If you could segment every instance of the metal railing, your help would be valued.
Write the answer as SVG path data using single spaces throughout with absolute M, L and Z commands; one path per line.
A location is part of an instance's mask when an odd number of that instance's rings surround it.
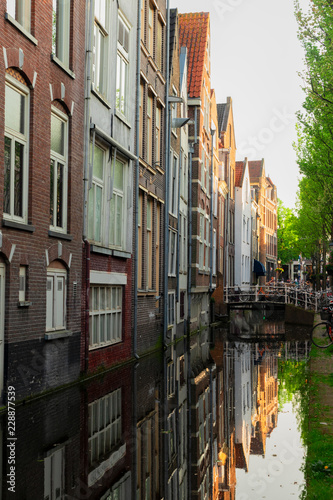
M 226 303 L 237 302 L 257 302 L 262 301 L 279 302 L 289 304 L 293 304 L 303 308 L 306 310 L 314 310 L 316 313 L 322 307 L 332 294 L 330 290 L 317 292 L 307 287 L 296 286 L 292 286 L 288 284 L 276 284 L 274 285 L 260 285 L 239 287 L 236 285 L 233 287 L 225 287 L 224 292 L 224 298 Z

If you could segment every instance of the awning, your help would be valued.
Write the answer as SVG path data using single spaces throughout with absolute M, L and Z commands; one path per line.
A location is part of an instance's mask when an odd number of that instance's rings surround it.
M 262 263 L 255 259 L 254 260 L 254 272 L 255 272 L 257 276 L 264 276 L 266 275 L 266 271 L 265 268 Z

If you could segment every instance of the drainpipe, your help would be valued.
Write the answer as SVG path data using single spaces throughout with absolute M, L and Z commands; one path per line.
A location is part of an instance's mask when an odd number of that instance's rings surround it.
M 225 243 L 225 250 L 224 254 L 225 264 L 225 278 L 224 280 L 227 290 L 230 285 L 229 282 L 229 261 L 228 257 L 229 247 L 229 210 L 230 188 L 230 160 L 229 153 L 230 153 L 229 149 L 224 149 L 225 152 L 227 152 L 227 159 L 228 163 L 227 168 L 227 188 L 228 186 L 227 200 L 225 212 L 225 236 L 226 234 Z
M 140 126 L 140 66 L 141 44 L 141 4 L 142 0 L 138 0 L 138 6 L 137 39 L 137 62 L 136 85 L 136 115 L 135 119 L 136 141 L 135 145 L 136 153 L 134 183 L 134 229 L 135 233 L 134 238 L 134 287 L 133 291 L 134 297 L 134 314 L 133 321 L 134 325 L 133 332 L 133 351 L 134 357 L 138 359 L 139 357 L 137 353 L 137 339 L 138 297 L 138 214 L 139 192 L 139 165 L 140 143 L 139 124 Z
M 192 260 L 192 159 L 194 151 L 194 146 L 197 141 L 197 107 L 195 107 L 194 130 L 194 142 L 189 145 L 189 161 L 188 184 L 188 256 L 187 291 L 188 305 L 187 318 L 188 335 L 190 338 L 191 328 L 191 286 L 192 266 L 191 268 Z
M 89 307 L 90 285 L 90 245 L 87 239 L 88 227 L 88 211 L 89 167 L 89 160 L 90 156 L 89 152 L 90 136 L 90 106 L 91 84 L 91 72 L 92 50 L 92 27 L 93 11 L 94 5 L 93 0 L 87 0 L 87 8 L 88 16 L 86 30 L 87 28 L 87 41 L 85 57 L 85 98 L 84 121 L 84 187 L 83 226 L 83 238 L 85 247 L 86 267 L 86 285 L 85 310 L 85 344 L 84 353 L 85 351 L 84 368 L 86 372 L 88 370 L 89 362 Z
M 213 162 L 214 149 L 213 146 L 213 138 L 216 131 L 215 129 L 211 129 L 211 175 L 210 198 L 210 274 L 209 291 L 211 294 L 213 290 L 212 285 L 213 262 L 213 179 L 214 181 L 213 173 L 214 175 Z
M 170 48 L 169 46 L 170 42 L 170 0 L 167 0 L 167 14 L 166 59 L 166 63 L 165 106 L 166 113 L 165 120 L 166 141 L 165 170 L 165 201 L 164 242 L 164 295 L 163 310 L 164 314 L 163 331 L 163 344 L 166 344 L 168 321 L 168 267 L 169 245 L 169 192 L 170 150 L 170 134 L 171 132 L 169 122 L 170 109 L 169 98 L 169 70 Z
M 178 204 L 177 213 L 178 228 L 177 233 L 177 256 L 176 277 L 177 282 L 176 291 L 176 302 L 180 301 L 179 300 L 180 289 L 179 276 L 179 267 L 180 261 L 179 263 L 180 255 L 179 245 L 180 241 L 180 207 L 180 174 L 183 167 L 182 163 L 181 146 L 181 130 L 180 133 L 180 144 L 179 159 L 178 180 L 178 193 L 177 200 Z

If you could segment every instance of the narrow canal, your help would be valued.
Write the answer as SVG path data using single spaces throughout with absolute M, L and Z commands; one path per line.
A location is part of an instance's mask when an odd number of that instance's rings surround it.
M 7 414 L 0 416 L 0 500 L 15 499 L 21 500 L 86 499 L 116 500 L 145 499 L 201 499 L 244 500 L 300 498 L 304 485 L 303 466 L 306 454 L 302 441 L 305 402 L 302 387 L 306 384 L 308 355 L 310 347 L 309 334 L 305 327 L 286 327 L 279 312 L 235 310 L 227 327 L 202 331 L 189 339 L 184 338 L 164 351 L 104 373 L 83 383 L 16 407 L 15 424 L 15 447 L 10 445 Z

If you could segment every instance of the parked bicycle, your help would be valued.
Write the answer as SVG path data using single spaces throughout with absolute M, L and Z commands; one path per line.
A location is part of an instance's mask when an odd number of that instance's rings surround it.
M 312 328 L 311 335 L 311 340 L 313 344 L 317 347 L 322 348 L 326 348 L 333 344 L 333 302 L 327 307 L 327 311 L 322 310 L 321 314 L 321 318 L 329 318 L 318 323 Z

